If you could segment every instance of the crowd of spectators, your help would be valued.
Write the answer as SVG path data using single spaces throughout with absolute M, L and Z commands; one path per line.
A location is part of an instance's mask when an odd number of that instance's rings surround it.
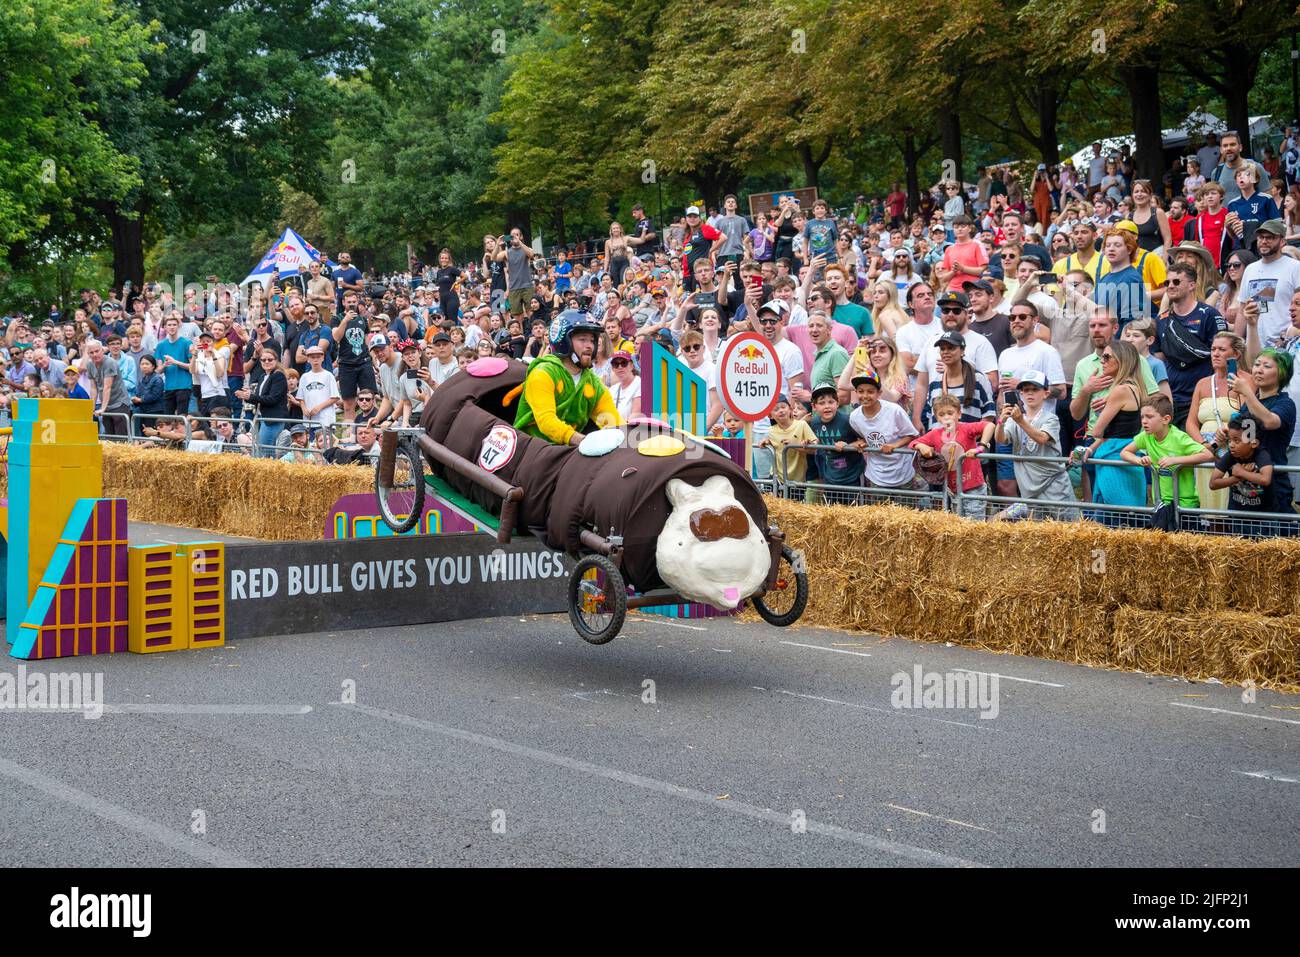
M 539 255 L 519 229 L 483 238 L 481 253 L 457 264 L 449 250 L 397 277 L 364 276 L 346 252 L 314 262 L 295 280 L 184 291 L 180 302 L 156 284 L 82 293 L 77 309 L 36 322 L 10 316 L 3 334 L 2 394 L 92 398 L 106 437 L 323 464 L 372 460 L 377 428 L 412 425 L 435 390 L 477 357 L 497 355 L 528 361 L 546 353 L 550 318 L 566 308 L 582 308 L 604 323 L 595 364 L 624 416 L 639 406 L 639 343 L 655 338 L 708 382 L 710 431 L 740 434 L 718 396 L 715 364 L 728 336 L 751 329 L 769 338 L 781 360 L 786 384 L 771 420 L 754 424 L 755 477 L 885 490 L 953 490 L 1023 499 L 995 517 L 1076 516 L 1087 503 L 1138 507 L 1176 494 L 1184 507 L 1293 512 L 1294 484 L 1278 466 L 1300 464 L 1293 365 L 1300 346 L 1300 148 L 1291 129 L 1257 161 L 1242 155 L 1239 136 L 1223 132 L 1156 182 L 1136 177 L 1127 148 L 1108 154 L 1096 143 L 1087 164 L 1040 165 L 1024 179 L 1014 166 L 984 168 L 973 183 L 943 182 L 916 198 L 901 189 L 836 210 L 822 198 L 806 209 L 791 195 L 750 217 L 729 194 L 717 210 L 691 206 L 668 224 L 656 224 L 640 205 L 598 241 Z M 990 514 L 973 498 L 968 515 Z

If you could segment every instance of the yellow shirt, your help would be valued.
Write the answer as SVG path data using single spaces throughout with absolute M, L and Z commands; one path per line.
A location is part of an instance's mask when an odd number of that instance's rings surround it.
M 767 437 L 773 447 L 775 455 L 784 455 L 784 474 L 778 467 L 776 474 L 788 481 L 801 482 L 805 480 L 807 469 L 807 458 L 804 454 L 794 451 L 785 450 L 785 446 L 793 444 L 816 443 L 816 438 L 806 420 L 796 419 L 785 430 L 773 422 Z
M 1131 264 L 1142 270 L 1145 288 L 1150 294 L 1165 284 L 1167 277 L 1167 271 L 1162 257 L 1140 249 L 1136 252 L 1138 259 Z M 1100 278 L 1111 272 L 1109 261 L 1098 252 L 1086 267 L 1079 263 L 1077 253 L 1073 253 L 1064 259 L 1057 262 L 1053 267 L 1053 271 L 1059 276 L 1064 276 L 1066 272 L 1076 269 L 1084 269 L 1093 279 L 1094 287 Z

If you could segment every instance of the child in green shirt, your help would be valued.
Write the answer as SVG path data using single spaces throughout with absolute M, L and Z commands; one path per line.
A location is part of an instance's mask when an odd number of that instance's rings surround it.
M 802 446 L 816 444 L 816 437 L 806 420 L 794 418 L 791 404 L 787 396 L 782 393 L 772 411 L 773 424 L 767 435 L 757 443 L 757 447 L 771 447 L 777 456 L 784 456 L 784 463 L 777 465 L 775 475 L 789 482 L 804 482 L 807 470 L 807 456 L 812 453 Z
M 1196 490 L 1194 470 L 1188 466 L 1215 460 L 1213 452 L 1172 424 L 1173 402 L 1168 396 L 1158 393 L 1144 400 L 1140 413 L 1143 432 L 1135 437 L 1120 453 L 1121 459 L 1132 464 L 1149 467 L 1154 463 L 1158 470 L 1160 502 L 1173 501 L 1173 476 L 1175 467 L 1184 466 L 1178 469 L 1178 502 L 1181 507 L 1198 508 L 1200 504 Z

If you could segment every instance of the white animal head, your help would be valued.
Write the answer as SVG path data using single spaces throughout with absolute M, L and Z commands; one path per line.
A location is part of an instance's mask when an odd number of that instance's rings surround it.
M 656 560 L 659 574 L 665 583 L 687 599 L 729 610 L 757 592 L 765 580 L 770 568 L 770 552 L 765 536 L 736 498 L 730 481 L 725 475 L 713 475 L 698 487 L 676 478 L 668 482 L 666 491 L 673 508 L 657 541 Z

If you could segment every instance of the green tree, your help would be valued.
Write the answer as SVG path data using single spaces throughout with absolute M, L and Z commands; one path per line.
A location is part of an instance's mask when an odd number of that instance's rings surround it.
M 141 57 L 149 50 L 145 28 L 111 0 L 17 0 L 0 19 L 0 62 L 5 64 L 4 82 L 0 84 L 0 264 L 46 261 L 52 237 L 77 238 L 89 244 L 90 231 L 76 229 L 79 212 L 91 197 L 122 198 L 141 181 L 138 163 L 94 118 L 102 100 L 128 93 L 139 85 L 145 73 Z

